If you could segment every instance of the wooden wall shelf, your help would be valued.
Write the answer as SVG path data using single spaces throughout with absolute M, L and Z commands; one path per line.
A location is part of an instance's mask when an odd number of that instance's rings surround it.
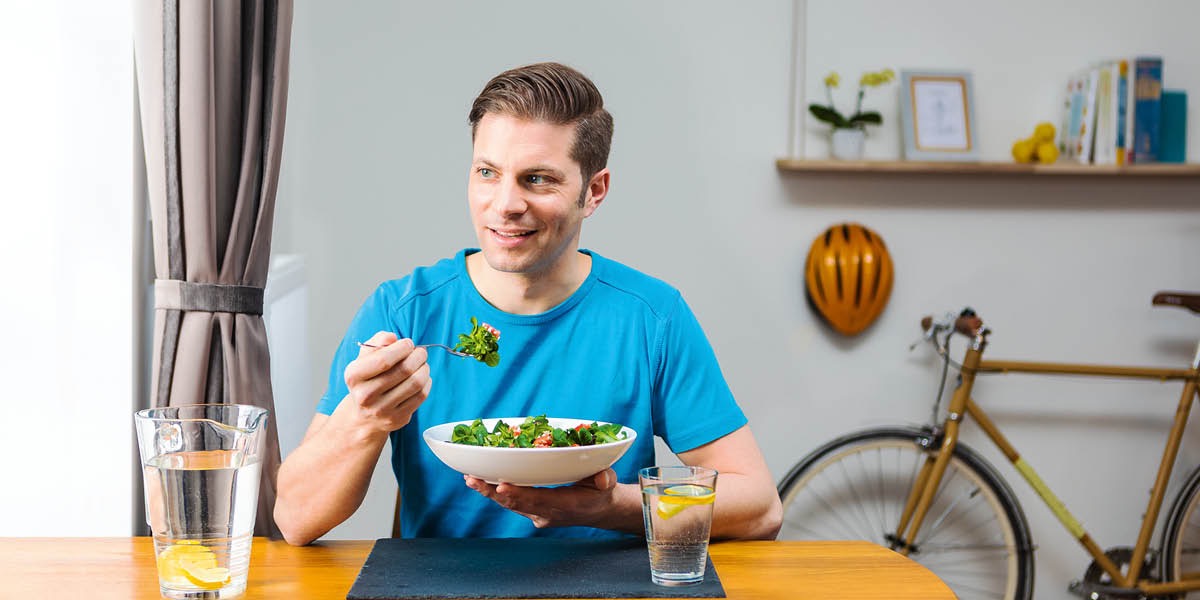
M 1125 167 L 1084 165 L 1065 163 L 1046 165 L 1019 164 L 1010 162 L 956 162 L 816 160 L 789 158 L 776 159 L 777 169 L 783 172 L 829 173 L 874 173 L 963 175 L 972 174 L 999 175 L 1022 175 L 1124 177 L 1171 177 L 1200 178 L 1200 164 L 1167 164 L 1163 163 L 1139 165 Z

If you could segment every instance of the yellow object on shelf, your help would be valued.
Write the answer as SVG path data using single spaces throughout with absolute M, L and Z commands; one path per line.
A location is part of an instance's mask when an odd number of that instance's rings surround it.
M 1059 155 L 1059 150 L 1052 140 L 1050 141 L 1044 141 L 1038 144 L 1035 151 L 1036 159 L 1043 164 L 1052 164 L 1056 162 Z
M 1012 148 L 1012 155 L 1015 160 L 1020 163 L 1026 163 L 1031 162 L 1034 158 L 1034 153 L 1037 145 L 1033 139 L 1025 139 L 1015 142 Z
M 1056 130 L 1053 124 L 1046 122 L 1041 122 L 1036 127 L 1034 132 L 1033 139 L 1038 142 L 1054 142 L 1056 134 Z

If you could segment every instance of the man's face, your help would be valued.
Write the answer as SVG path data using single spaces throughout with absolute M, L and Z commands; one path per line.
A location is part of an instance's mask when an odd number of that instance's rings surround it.
M 590 193 L 580 195 L 585 191 L 579 164 L 568 156 L 574 137 L 574 125 L 556 125 L 495 114 L 486 114 L 476 126 L 468 191 L 471 216 L 483 256 L 490 267 L 498 271 L 534 275 L 547 274 L 557 266 L 565 265 L 577 248 L 581 222 L 594 211 L 600 201 Z

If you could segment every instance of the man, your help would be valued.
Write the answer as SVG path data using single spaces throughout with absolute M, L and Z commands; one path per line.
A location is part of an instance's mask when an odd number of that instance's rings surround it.
M 675 288 L 578 246 L 582 223 L 603 201 L 611 184 L 607 162 L 613 122 L 591 80 L 561 64 L 543 63 L 510 70 L 489 81 L 469 112 L 474 149 L 467 195 L 479 246 L 382 285 L 362 305 L 334 357 L 328 388 L 301 445 L 283 462 L 278 477 L 277 523 L 289 543 L 306 545 L 349 517 L 362 502 L 381 450 L 391 440 L 393 468 L 402 492 L 402 533 L 414 537 L 612 536 L 644 532 L 636 470 L 654 462 L 653 434 L 662 437 L 683 462 L 720 471 L 712 531 L 713 538 L 775 538 L 782 512 L 773 481 L 744 416 L 734 400 L 699 324 Z M 455 473 L 436 459 L 421 440 L 422 429 L 444 422 L 540 414 L 620 423 L 639 432 L 633 446 L 615 466 L 568 487 L 542 488 L 496 485 Z M 413 344 L 454 343 L 473 317 L 500 330 L 500 364 L 494 367 Z

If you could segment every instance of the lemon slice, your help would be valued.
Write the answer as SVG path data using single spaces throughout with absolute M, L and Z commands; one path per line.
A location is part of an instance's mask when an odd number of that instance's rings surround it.
M 704 504 L 713 502 L 714 491 L 710 488 L 698 485 L 690 484 L 678 485 L 669 487 L 664 490 L 665 494 L 671 496 L 686 496 L 696 498 L 695 504 Z
M 230 573 L 227 568 L 215 566 L 215 562 L 210 566 L 205 562 L 199 562 L 193 563 L 194 557 L 186 556 L 180 560 L 180 565 L 186 579 L 198 588 L 209 590 L 219 589 L 230 581 Z
M 218 589 L 230 581 L 229 569 L 219 567 L 216 556 L 211 549 L 194 541 L 182 541 L 164 549 L 157 557 L 157 566 L 161 581 L 170 586 L 193 586 L 207 590 Z
M 162 582 L 170 586 L 185 586 L 189 583 L 180 565 L 180 559 L 184 554 L 197 553 L 204 553 L 211 554 L 211 550 L 204 546 L 198 544 L 193 540 L 179 542 L 163 549 L 157 556 L 157 566 L 159 575 Z
M 656 508 L 657 514 L 664 519 L 668 519 L 674 516 L 689 506 L 709 504 L 713 503 L 715 499 L 715 493 L 711 488 L 690 484 L 670 486 L 663 491 L 665 495 L 660 496 Z

